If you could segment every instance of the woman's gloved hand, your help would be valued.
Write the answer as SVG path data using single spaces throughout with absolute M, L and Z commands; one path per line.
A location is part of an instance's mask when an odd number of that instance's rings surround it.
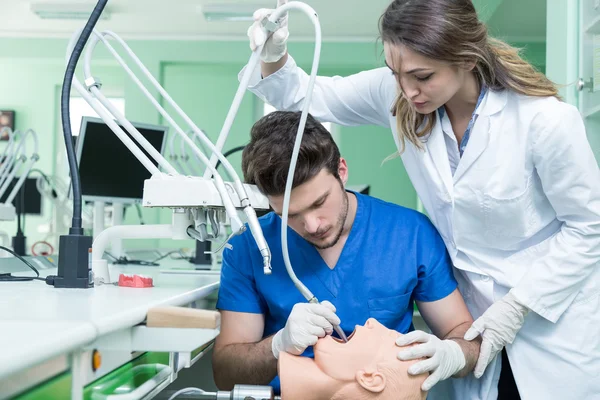
M 286 13 L 280 18 L 278 30 L 277 28 L 270 37 L 267 36 L 271 33 L 267 31 L 263 25 L 263 20 L 273 13 L 274 9 L 268 9 L 264 8 L 258 10 L 253 14 L 254 22 L 248 29 L 247 34 L 250 40 L 250 47 L 252 51 L 264 44 L 261 54 L 261 60 L 266 63 L 273 63 L 279 61 L 287 52 L 287 40 L 289 35 L 288 24 L 288 13 Z M 287 0 L 278 0 L 277 7 L 287 3 Z
M 476 320 L 465 334 L 464 339 L 470 341 L 481 335 L 482 341 L 479 358 L 474 370 L 474 374 L 476 378 L 480 378 L 488 365 L 502 349 L 505 345 L 513 342 L 517 333 L 521 328 L 529 309 L 520 303 L 510 291 L 509 293 L 488 308 L 481 317 Z

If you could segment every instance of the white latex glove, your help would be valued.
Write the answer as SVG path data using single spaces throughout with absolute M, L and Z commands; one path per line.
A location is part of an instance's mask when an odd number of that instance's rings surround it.
M 247 34 L 250 40 L 250 47 L 252 51 L 256 50 L 260 45 L 265 44 L 261 53 L 261 60 L 266 63 L 273 63 L 278 61 L 287 53 L 287 40 L 289 35 L 288 24 L 288 13 L 286 13 L 279 20 L 280 24 L 278 29 L 273 32 L 272 36 L 267 39 L 268 33 L 262 24 L 262 20 L 270 15 L 275 10 L 263 8 L 254 12 L 253 17 L 255 21 L 248 30 Z M 278 0 L 277 7 L 287 3 L 287 0 Z
M 334 325 L 340 325 L 340 320 L 335 313 L 336 309 L 329 301 L 324 301 L 319 304 L 303 303 L 299 303 L 294 306 L 284 328 L 277 332 L 273 338 L 272 343 L 272 353 L 277 360 L 280 352 L 283 351 L 295 355 L 299 355 L 303 353 L 307 347 L 315 344 L 319 338 L 332 334 Z
M 511 344 L 514 340 L 517 333 L 521 328 L 529 309 L 518 302 L 511 292 L 510 292 L 500 300 L 490 306 L 481 317 L 476 320 L 465 334 L 464 339 L 470 341 L 481 335 L 483 340 L 481 345 L 480 352 L 474 371 L 475 378 L 480 378 L 483 374 L 487 366 L 503 348 L 507 344 Z
M 421 387 L 422 391 L 429 391 L 435 384 L 456 374 L 464 368 L 466 364 L 466 360 L 460 345 L 454 341 L 450 340 L 442 340 L 435 336 L 422 331 L 414 331 L 399 337 L 396 341 L 396 345 L 401 346 L 406 346 L 413 343 L 422 343 L 400 351 L 397 356 L 400 360 L 407 361 L 426 357 L 428 358 L 412 365 L 408 368 L 408 373 L 412 375 L 419 375 L 427 372 L 431 372 L 430 376 L 424 381 Z

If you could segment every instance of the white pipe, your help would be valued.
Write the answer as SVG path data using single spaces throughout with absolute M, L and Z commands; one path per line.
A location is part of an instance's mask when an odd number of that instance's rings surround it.
M 206 157 L 189 139 L 182 129 L 179 126 L 164 109 L 146 88 L 108 41 L 103 37 L 106 35 L 112 37 L 125 47 L 126 47 L 125 43 L 115 34 L 109 31 L 106 31 L 101 33 L 94 32 L 96 36 L 94 36 L 90 46 L 86 52 L 85 56 L 84 69 L 87 78 L 91 77 L 90 63 L 93 50 L 99 39 L 106 46 L 113 56 L 121 65 L 132 79 L 138 86 L 159 112 L 175 129 L 175 131 L 179 134 L 181 139 L 185 140 L 188 139 L 188 145 L 197 150 L 199 157 L 206 159 L 208 164 L 208 160 Z M 132 54 L 132 57 L 136 57 L 135 54 Z
M 11 154 L 12 148 L 14 144 L 14 139 L 15 135 L 11 129 L 7 127 L 0 129 L 0 136 L 2 136 L 6 131 L 9 137 L 7 145 L 4 149 L 3 153 L 0 159 L 0 178 L 2 177 L 7 166 L 8 155 Z
M 14 131 L 14 139 L 13 144 L 14 150 L 11 148 L 6 157 L 3 163 L 3 171 L 0 175 L 0 187 L 4 187 L 6 180 L 10 173 L 14 168 L 16 163 L 23 157 L 18 154 L 22 154 L 21 147 L 23 147 L 24 143 L 23 141 L 24 137 L 20 130 Z M 0 196 L 3 194 L 0 190 Z
M 189 119 L 173 101 L 163 88 L 158 83 L 128 46 L 115 34 L 109 31 L 98 34 L 96 31 L 94 38 L 101 40 L 113 55 L 155 107 L 175 129 L 180 135 L 182 139 L 188 143 L 192 149 L 200 158 L 205 159 L 207 166 L 209 161 L 206 157 L 185 134 L 164 109 L 148 91 L 106 39 L 105 40 L 104 35 L 112 37 L 120 43 L 130 54 L 142 70 L 155 85 L 167 100 L 171 102 L 174 108 L 181 111 L 183 117 Z M 213 167 L 215 175 L 215 185 L 221 196 L 224 205 L 232 221 L 231 225 L 234 232 L 242 233 L 244 225 L 238 216 L 221 177 Z M 93 49 L 99 40 L 93 39 L 91 45 L 92 51 L 86 51 L 84 67 L 85 73 L 91 77 L 91 72 L 89 68 Z M 94 94 L 98 94 L 99 90 L 93 90 Z
M 21 188 L 25 180 L 29 174 L 34 165 L 39 159 L 36 153 L 30 160 L 21 174 L 18 180 L 13 189 L 8 196 L 6 200 L 6 204 L 12 203 L 18 192 Z
M 317 73 L 320 55 L 321 45 L 321 31 L 316 12 L 311 7 L 304 3 L 296 2 L 291 2 L 278 7 L 269 17 L 269 22 L 274 23 L 287 12 L 291 9 L 296 9 L 304 12 L 311 20 L 315 28 L 315 46 L 313 62 L 305 99 L 290 163 L 285 189 L 282 216 L 281 236 L 282 240 L 282 250 L 287 271 L 290 277 L 299 291 L 309 302 L 314 303 L 319 302 L 313 294 L 297 277 L 293 270 L 289 256 L 287 238 L 289 205 L 296 165 L 301 145 L 304 130 L 309 111 Z M 347 338 L 344 332 L 339 325 L 334 325 L 333 329 L 335 330 L 343 341 L 347 343 Z
M 113 203 L 113 215 L 112 226 L 116 226 L 123 225 L 124 204 L 120 203 Z M 115 257 L 119 258 L 123 256 L 123 251 L 122 240 L 119 238 L 114 238 L 111 242 L 111 252 Z
M 190 238 L 186 232 L 191 222 L 189 213 L 181 210 L 174 210 L 171 224 L 153 225 L 119 225 L 108 228 L 99 234 L 92 244 L 92 268 L 95 278 L 95 282 L 110 283 L 110 277 L 107 260 L 103 259 L 104 253 L 110 241 L 126 239 L 169 239 L 169 238 L 178 240 Z
M 116 238 L 121 239 L 137 239 L 160 238 L 171 238 L 173 234 L 173 229 L 172 225 L 124 225 L 114 226 L 102 231 L 94 241 L 92 245 L 92 269 L 95 278 L 95 282 L 107 283 L 111 283 L 108 267 L 108 262 L 102 258 L 109 243 Z
M 101 232 L 105 229 L 105 202 L 99 201 L 94 201 L 93 224 L 93 235 L 94 239 L 98 237 Z
M 298 279 L 293 270 L 289 256 L 288 243 L 287 237 L 288 227 L 289 206 L 292 187 L 296 164 L 302 140 L 304 130 L 310 106 L 319 63 L 321 46 L 321 31 L 316 12 L 309 6 L 303 3 L 297 2 L 290 2 L 279 7 L 273 12 L 269 18 L 270 22 L 275 22 L 285 13 L 292 9 L 296 9 L 304 12 L 311 20 L 315 28 L 315 45 L 313 62 L 309 81 L 297 133 L 287 178 L 283 206 L 281 231 L 282 249 L 285 265 L 288 272 L 295 285 L 305 298 L 310 301 L 315 297 L 309 289 Z
M 219 147 L 214 145 L 206 135 L 200 130 L 171 97 L 139 59 L 127 44 L 117 35 L 110 31 L 104 31 L 101 35 L 107 35 L 117 40 L 162 96 L 174 109 L 192 129 L 205 144 L 214 152 L 212 156 L 219 159 L 234 182 L 236 191 L 239 197 L 242 202 L 250 202 L 240 179 L 232 165 L 222 154 Z M 203 161 L 212 175 L 218 176 L 218 174 L 215 168 L 216 158 L 214 163 L 209 161 L 205 156 L 183 132 L 179 126 L 175 123 L 169 115 L 147 90 L 114 49 L 102 36 L 101 39 L 113 55 L 119 62 L 161 114 L 176 130 L 182 137 L 182 138 Z M 230 117 L 232 123 L 239 103 Z M 242 98 L 245 91 L 245 87 L 241 92 Z
M 231 106 L 229 110 L 215 146 L 215 154 L 211 157 L 210 166 L 216 166 L 217 158 L 216 154 L 220 153 L 228 136 L 241 103 L 250 81 L 251 76 L 254 68 L 247 68 L 247 71 L 243 75 Z M 252 54 L 248 63 L 249 66 L 256 66 L 260 60 L 260 56 L 263 46 L 259 47 Z M 209 179 L 211 176 L 211 170 L 207 168 L 204 174 L 204 178 Z M 221 161 L 225 165 L 222 159 Z
M 92 86 L 89 90 L 126 129 L 136 140 L 141 146 L 145 150 L 151 155 L 166 172 L 175 175 L 179 175 L 175 169 L 154 147 L 125 117 L 101 92 L 98 87 Z M 94 34 L 91 38 L 86 50 L 84 57 L 84 74 L 85 80 L 92 78 L 90 63 L 94 49 L 99 40 L 105 41 L 104 37 L 99 33 L 94 30 Z
M 28 135 L 32 135 L 33 131 L 29 130 L 21 136 L 18 144 L 14 153 L 16 155 L 11 158 L 11 163 L 14 158 L 14 162 L 11 167 L 10 171 L 2 184 L 0 184 L 0 197 L 2 197 L 15 177 L 17 172 L 19 168 L 19 162 L 24 164 L 28 158 L 26 155 L 26 139 Z M 16 158 L 16 156 L 20 151 L 20 156 Z
M 74 75 L 73 80 L 73 86 L 77 91 L 103 120 L 115 134 L 144 166 L 152 175 L 158 174 L 161 172 L 154 164 L 138 147 L 127 134 L 123 131 L 119 125 L 115 123 L 113 118 L 99 102 L 98 100 L 91 96 L 89 92 L 88 92 Z M 66 57 L 68 61 L 81 31 L 75 33 L 69 43 Z

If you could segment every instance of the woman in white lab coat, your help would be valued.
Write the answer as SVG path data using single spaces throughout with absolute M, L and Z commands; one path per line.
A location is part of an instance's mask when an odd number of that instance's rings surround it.
M 586 136 L 584 125 L 577 109 L 558 100 L 555 85 L 520 57 L 515 49 L 489 37 L 470 0 L 394 0 L 382 16 L 380 26 L 387 67 L 363 72 L 349 77 L 318 77 L 310 111 L 318 119 L 344 125 L 372 124 L 390 127 L 405 167 L 428 214 L 442 236 L 453 260 L 459 287 L 476 322 L 466 336 L 469 341 L 481 334 L 483 341 L 474 376 L 451 380 L 455 399 L 561 399 L 600 399 L 600 173 Z M 287 17 L 263 47 L 261 70 L 256 70 L 249 89 L 280 110 L 301 110 L 309 78 L 286 51 Z M 248 32 L 252 49 L 266 40 L 259 22 L 270 10 L 260 10 Z

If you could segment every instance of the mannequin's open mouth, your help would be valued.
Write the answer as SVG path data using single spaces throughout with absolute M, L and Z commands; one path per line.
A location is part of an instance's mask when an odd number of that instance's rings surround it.
M 337 337 L 333 336 L 331 336 L 332 339 L 337 342 L 343 344 L 347 344 L 343 340 Z M 356 328 L 349 336 L 347 336 L 348 341 L 349 343 L 351 339 L 354 335 L 356 332 Z

